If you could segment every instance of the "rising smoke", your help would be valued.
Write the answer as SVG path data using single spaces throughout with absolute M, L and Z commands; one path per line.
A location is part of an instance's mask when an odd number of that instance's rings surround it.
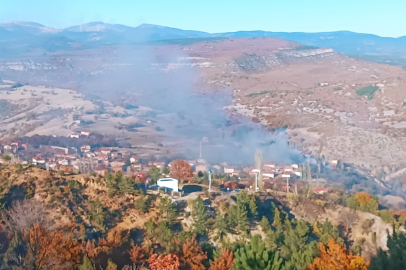
M 182 140 L 182 148 L 189 158 L 197 158 L 199 154 L 199 144 L 204 136 L 209 141 L 203 143 L 203 158 L 213 162 L 244 163 L 253 163 L 255 150 L 261 149 L 265 160 L 283 164 L 300 162 L 303 158 L 299 151 L 289 146 L 287 134 L 282 130 L 271 133 L 263 126 L 241 116 L 230 118 L 230 111 L 224 109 L 232 104 L 232 91 L 228 88 L 217 86 L 202 91 L 202 80 L 199 75 L 202 70 L 194 66 L 187 54 L 176 46 L 164 52 L 150 46 L 137 46 L 135 47 L 121 47 L 113 52 L 114 60 L 109 66 L 104 67 L 98 75 L 84 81 L 80 90 L 88 95 L 116 102 L 150 107 L 156 115 L 156 120 L 168 136 L 168 140 Z

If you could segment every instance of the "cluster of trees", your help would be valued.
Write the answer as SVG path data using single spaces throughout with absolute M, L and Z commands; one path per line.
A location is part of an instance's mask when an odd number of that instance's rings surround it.
M 138 187 L 134 182 L 133 180 L 123 175 L 122 171 L 118 171 L 114 175 L 110 173 L 105 173 L 105 178 L 110 197 L 112 197 L 116 195 L 117 194 L 139 194 L 141 191 Z
M 61 204 L 53 204 L 52 199 L 45 206 L 33 199 L 16 203 L 10 208 L 2 211 L 0 235 L 3 239 L 0 254 L 5 269 L 76 269 L 87 270 L 102 269 L 115 270 L 119 269 L 132 270 L 138 269 L 175 270 L 230 270 L 262 269 L 279 270 L 312 270 L 331 269 L 354 270 L 406 269 L 406 234 L 399 232 L 399 223 L 394 224 L 393 235 L 388 237 L 388 250 L 379 250 L 378 255 L 368 262 L 361 256 L 361 249 L 347 248 L 344 235 L 340 235 L 339 229 L 329 221 L 309 223 L 303 220 L 294 219 L 284 207 L 263 202 L 255 195 L 243 190 L 235 196 L 235 202 L 220 204 L 216 212 L 209 211 L 201 197 L 189 202 L 187 207 L 182 206 L 180 202 L 176 204 L 167 196 L 158 196 L 156 201 L 151 201 L 151 196 L 142 194 L 132 180 L 125 177 L 121 172 L 114 174 L 106 174 L 104 179 L 97 176 L 97 180 L 106 183 L 108 190 L 106 194 L 118 199 L 127 194 L 137 194 L 137 199 L 128 203 L 143 213 L 149 212 L 149 205 L 154 205 L 156 214 L 144 224 L 142 242 L 128 231 L 120 230 L 110 222 L 111 210 L 102 203 L 102 197 L 88 201 L 82 193 L 83 188 L 79 182 L 61 177 L 52 178 L 52 172 L 45 183 L 47 190 L 60 200 Z M 377 199 L 366 193 L 359 193 L 347 198 L 346 202 L 354 209 L 373 212 L 381 215 L 396 216 L 395 222 L 406 218 L 406 211 L 382 212 L 375 207 Z M 58 206 L 66 205 L 73 213 L 75 207 L 80 208 L 80 214 L 74 216 L 75 224 L 55 223 L 49 213 Z M 361 225 L 366 234 L 370 234 L 373 220 L 366 220 Z M 353 217 L 349 214 L 346 218 L 349 224 Z M 91 223 L 82 221 L 83 216 Z M 34 188 L 29 198 L 36 192 Z M 122 203 L 123 211 L 127 205 Z M 257 224 L 261 225 L 258 231 Z
M 361 211 L 365 212 L 369 212 L 378 216 L 381 217 L 384 222 L 389 223 L 394 223 L 398 226 L 401 225 L 405 225 L 406 221 L 406 211 L 404 210 L 394 211 L 390 209 L 385 209 L 379 210 L 379 198 L 368 193 L 364 192 L 359 192 L 346 198 L 345 203 L 346 206 L 352 209 Z
M 21 142 L 30 144 L 31 145 L 49 145 L 63 147 L 74 147 L 78 148 L 85 144 L 94 147 L 92 148 L 103 147 L 117 147 L 118 145 L 115 138 L 101 135 L 102 134 L 94 134 L 89 137 L 85 137 L 75 138 L 57 136 L 57 137 L 52 136 L 40 135 L 35 135 L 28 137 L 23 137 L 19 139 Z

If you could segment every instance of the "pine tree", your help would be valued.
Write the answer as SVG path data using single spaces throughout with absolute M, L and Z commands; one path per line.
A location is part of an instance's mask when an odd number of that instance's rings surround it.
M 161 218 L 171 224 L 175 223 L 176 219 L 176 210 L 173 205 L 172 200 L 168 197 L 161 197 L 160 200 L 158 207 L 159 213 Z
M 93 264 L 90 259 L 86 256 L 83 257 L 83 261 L 82 263 L 79 267 L 79 270 L 94 270 L 94 268 Z
M 197 234 L 205 234 L 207 229 L 207 212 L 205 208 L 203 198 L 199 197 L 194 201 L 193 205 L 193 209 L 192 213 L 194 232 Z
M 261 226 L 263 232 L 266 233 L 270 230 L 271 230 L 271 228 L 268 218 L 265 216 L 263 216 L 260 222 L 259 223 L 260 227 Z
M 256 235 L 251 238 L 250 243 L 245 244 L 245 246 L 238 249 L 238 250 L 235 254 L 235 263 L 233 267 L 236 270 L 278 270 L 282 269 L 283 259 L 279 257 L 278 252 L 274 253 L 269 250 L 265 248 L 265 244 L 261 240 L 260 236 Z
M 227 224 L 226 219 L 220 214 L 219 213 L 216 217 L 214 225 L 214 227 L 216 230 L 216 234 L 217 238 L 218 238 L 222 239 L 224 235 L 228 233 L 229 232 L 229 228 Z
M 249 210 L 248 212 L 248 216 L 251 218 L 253 218 L 257 216 L 258 214 L 257 210 L 256 199 L 254 195 L 249 195 L 247 191 L 246 190 L 242 190 L 239 194 L 236 195 L 237 200 L 237 204 L 239 203 L 245 205 L 247 210 Z
M 391 270 L 400 269 L 406 269 L 406 234 L 402 232 L 397 232 L 393 225 L 393 234 L 389 236 L 389 232 L 387 230 L 388 236 L 387 243 L 388 251 L 379 250 L 377 257 L 371 259 L 371 263 L 370 270 L 374 270 L 393 269 Z
M 248 215 L 248 211 L 246 209 L 246 205 L 241 203 L 238 203 L 237 201 L 237 227 L 239 231 L 246 233 L 249 228 L 248 218 L 247 213 Z
M 282 231 L 283 228 L 281 216 L 280 212 L 278 208 L 275 208 L 274 213 L 274 224 L 275 228 L 279 231 Z
M 165 251 L 171 251 L 172 247 L 173 233 L 169 227 L 169 223 L 166 221 L 161 221 L 158 225 L 155 231 L 155 236 L 160 244 L 167 250 Z

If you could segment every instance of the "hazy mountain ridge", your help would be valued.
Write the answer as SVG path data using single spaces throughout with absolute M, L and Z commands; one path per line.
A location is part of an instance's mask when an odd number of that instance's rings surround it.
M 376 35 L 351 32 L 347 31 L 325 32 L 315 33 L 293 32 L 247 31 L 242 31 L 210 34 L 206 32 L 180 29 L 149 24 L 144 24 L 134 27 L 118 24 L 111 24 L 100 22 L 92 22 L 59 30 L 36 23 L 28 22 L 9 22 L 0 24 L 0 46 L 2 56 L 24 53 L 34 50 L 50 51 L 75 49 L 79 46 L 73 46 L 72 43 L 80 43 L 82 47 L 91 47 L 115 44 L 129 44 L 183 39 L 202 38 L 246 38 L 273 37 L 297 42 L 307 45 L 319 47 L 328 47 L 346 55 L 364 58 L 371 61 L 391 63 L 406 66 L 406 36 L 397 38 L 381 37 Z M 57 44 L 54 46 L 48 42 L 49 38 Z

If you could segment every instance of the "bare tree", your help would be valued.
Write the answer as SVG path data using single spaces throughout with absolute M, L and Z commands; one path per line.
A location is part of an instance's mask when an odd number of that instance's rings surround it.
M 354 211 L 345 211 L 340 213 L 340 220 L 343 224 L 347 233 L 347 236 L 349 233 L 349 228 L 357 222 L 359 218 L 358 214 Z
M 3 213 L 1 218 L 4 225 L 3 229 L 9 234 L 14 235 L 18 233 L 30 229 L 35 223 L 46 228 L 51 228 L 51 220 L 47 219 L 47 215 L 46 211 L 44 207 L 40 202 L 33 200 L 22 200 L 14 203 L 11 208 Z

